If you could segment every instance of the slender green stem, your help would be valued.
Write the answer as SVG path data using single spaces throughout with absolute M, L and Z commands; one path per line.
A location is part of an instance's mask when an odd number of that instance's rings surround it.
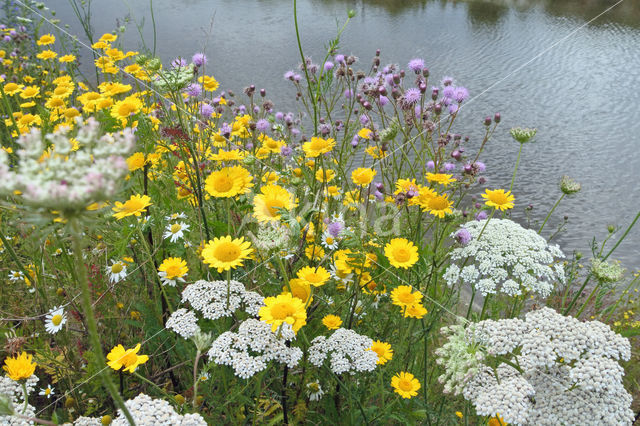
M 193 386 L 193 400 L 192 402 L 194 409 L 197 407 L 197 394 L 199 379 L 197 372 L 198 372 L 198 368 L 199 360 L 201 356 L 201 353 L 199 349 L 197 349 L 195 360 L 194 359 L 193 378 L 194 383 Z
M 80 228 L 80 224 L 77 218 L 71 218 L 69 221 L 71 231 L 73 252 L 79 285 L 81 286 L 82 303 L 90 340 L 99 372 L 103 385 L 108 391 L 117 407 L 122 411 L 130 424 L 135 425 L 133 418 L 112 380 L 107 367 L 101 345 L 91 299 L 89 284 L 87 277 L 84 260 L 82 256 L 82 236 Z
M 153 7 L 153 0 L 150 0 L 150 13 L 152 22 L 153 38 L 153 51 L 152 53 L 155 58 L 156 50 L 157 38 L 156 25 Z
M 560 203 L 565 196 L 566 194 L 563 192 L 559 199 L 556 202 L 552 208 L 546 216 L 541 226 L 538 231 L 538 234 L 542 234 L 541 233 L 546 223 L 554 211 Z

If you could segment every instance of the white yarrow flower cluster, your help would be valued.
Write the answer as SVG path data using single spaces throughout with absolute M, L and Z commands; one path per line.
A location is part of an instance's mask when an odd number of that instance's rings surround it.
M 525 319 L 487 320 L 478 323 L 464 335 L 469 346 L 481 344 L 487 356 L 475 371 L 468 370 L 462 387 L 455 388 L 456 394 L 461 390 L 464 397 L 473 403 L 479 415 L 494 415 L 498 412 L 507 423 L 522 425 L 557 424 L 600 425 L 604 424 L 631 425 L 634 416 L 630 408 L 632 398 L 623 387 L 622 380 L 624 372 L 618 361 L 630 359 L 631 350 L 629 341 L 611 330 L 609 326 L 597 321 L 582 322 L 572 317 L 564 317 L 548 307 L 525 314 Z M 495 370 L 489 365 L 496 365 L 491 359 L 498 362 Z M 445 362 L 445 369 L 450 365 Z
M 348 372 L 353 375 L 357 372 L 372 371 L 376 368 L 378 357 L 376 353 L 370 350 L 373 342 L 368 336 L 361 335 L 350 329 L 338 328 L 328 339 L 324 336 L 319 336 L 312 340 L 309 350 L 309 361 L 317 367 L 320 367 L 329 356 L 331 370 L 336 374 L 340 374 Z
M 128 172 L 125 156 L 129 154 L 135 145 L 134 135 L 130 128 L 119 133 L 100 135 L 99 123 L 90 117 L 84 124 L 78 119 L 77 133 L 75 137 L 79 147 L 76 151 L 70 139 L 68 127 L 62 127 L 57 131 L 44 137 L 55 146 L 47 157 L 42 156 L 47 147 L 39 129 L 33 128 L 30 133 L 23 134 L 17 141 L 20 146 L 16 153 L 18 157 L 18 166 L 10 167 L 8 154 L 4 150 L 0 151 L 0 195 L 11 195 L 17 190 L 22 192 L 21 199 L 25 204 L 38 208 L 48 208 L 63 211 L 82 210 L 92 203 L 112 199 L 119 189 L 121 182 Z
M 527 229 L 508 219 L 492 219 L 465 223 L 464 227 L 473 237 L 465 246 L 456 248 L 451 251 L 451 261 L 462 260 L 461 265 L 453 263 L 445 270 L 444 278 L 450 287 L 459 282 L 471 284 L 478 291 L 484 295 L 501 292 L 511 296 L 521 295 L 523 291 L 532 291 L 546 298 L 551 293 L 555 282 L 563 283 L 565 279 L 564 270 L 560 263 L 553 265 L 555 258 L 563 258 L 564 254 L 557 245 L 550 244 L 533 230 Z
M 165 327 L 172 330 L 184 338 L 187 339 L 193 336 L 201 330 L 197 323 L 197 318 L 194 312 L 181 307 L 173 313 L 171 315 L 166 322 Z
M 220 335 L 213 343 L 208 353 L 211 361 L 217 364 L 231 366 L 238 377 L 246 379 L 267 368 L 268 362 L 275 361 L 285 364 L 291 368 L 295 367 L 302 357 L 302 351 L 296 347 L 288 347 L 286 342 L 294 339 L 295 335 L 290 325 L 286 324 L 279 328 L 277 334 L 271 331 L 271 325 L 256 319 L 250 318 L 240 325 L 237 332 L 228 331 Z
M 136 398 L 126 401 L 125 404 L 130 412 L 136 424 L 140 426 L 206 426 L 207 424 L 200 414 L 195 413 L 179 415 L 167 401 L 160 399 L 153 399 L 145 394 L 140 394 Z M 126 418 L 119 409 L 119 416 L 113 420 L 112 426 L 128 426 L 129 424 Z
M 21 383 L 13 380 L 6 376 L 0 377 L 0 394 L 6 397 L 13 407 L 15 413 L 28 417 L 35 417 L 35 407 L 29 404 L 24 407 L 24 394 Z M 9 415 L 0 415 L 0 425 L 20 426 L 33 424 L 33 422 L 28 421 L 20 417 Z M 35 390 L 36 384 L 39 380 L 37 376 L 33 375 L 25 381 L 28 397 Z
M 247 291 L 242 283 L 232 280 L 228 283 L 225 281 L 217 281 L 209 282 L 204 280 L 200 280 L 187 286 L 182 293 L 182 303 L 188 302 L 192 308 L 200 312 L 204 318 L 215 320 L 224 317 L 229 317 L 238 309 L 243 305 L 244 311 L 251 315 L 256 316 L 260 308 L 264 305 L 262 296 L 255 292 Z

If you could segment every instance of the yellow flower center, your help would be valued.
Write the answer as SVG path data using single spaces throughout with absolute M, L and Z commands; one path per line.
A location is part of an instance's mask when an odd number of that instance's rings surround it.
M 241 255 L 240 247 L 232 242 L 224 242 L 217 245 L 214 255 L 217 259 L 223 262 L 230 262 L 235 260 Z
M 144 204 L 139 200 L 134 198 L 135 199 L 130 199 L 125 202 L 122 207 L 123 211 L 130 213 L 135 212 L 144 208 Z
M 182 226 L 180 224 L 176 223 L 171 226 L 170 230 L 172 234 L 176 234 L 178 232 L 182 229 Z
M 429 207 L 434 210 L 443 210 L 447 209 L 448 205 L 447 199 L 443 197 L 433 197 L 429 202 Z
M 118 114 L 122 117 L 127 117 L 133 113 L 135 113 L 137 109 L 136 105 L 135 105 L 131 103 L 124 103 L 119 106 L 118 110 Z
M 410 305 L 415 301 L 415 298 L 414 293 L 408 292 L 401 292 L 397 297 L 399 301 L 405 304 Z
M 306 280 L 311 283 L 317 283 L 322 281 L 322 277 L 318 274 L 314 272 L 311 272 L 307 274 L 306 273 L 305 278 Z
M 334 239 L 331 237 L 327 237 L 326 240 L 326 244 L 331 245 L 334 243 Z
M 229 191 L 233 186 L 233 180 L 228 177 L 230 176 L 224 175 L 223 176 L 219 176 L 214 182 L 214 188 L 217 192 L 221 192 L 221 193 Z
M 180 265 L 176 264 L 173 264 L 166 268 L 166 270 L 167 278 L 171 279 L 176 277 L 181 276 L 182 271 Z
M 62 322 L 63 316 L 59 314 L 57 314 L 52 317 L 51 321 L 54 326 L 58 326 Z
M 123 269 L 123 265 L 119 262 L 114 264 L 111 267 L 111 272 L 115 274 L 116 274 L 120 273 Z
M 313 139 L 311 142 L 310 146 L 312 150 L 317 151 L 324 149 L 327 145 L 325 141 L 321 139 L 317 138 L 319 139 Z
M 490 200 L 495 203 L 500 205 L 508 203 L 508 199 L 506 194 L 502 193 L 494 193 L 490 196 Z
M 271 314 L 274 319 L 278 320 L 282 320 L 290 324 L 293 324 L 294 320 L 293 316 L 296 311 L 295 307 L 290 303 L 275 303 L 271 308 Z
M 408 249 L 403 247 L 398 247 L 393 250 L 393 255 L 396 261 L 399 262 L 407 262 L 410 258 L 410 253 Z
M 276 199 L 267 199 L 265 203 L 267 207 L 270 217 L 274 217 L 278 214 L 276 209 L 285 207 L 284 206 L 284 202 L 282 200 Z
M 405 392 L 410 391 L 413 389 L 413 385 L 412 385 L 411 381 L 405 379 L 401 379 L 398 384 L 398 387 Z
M 51 389 L 49 388 L 45 389 L 44 392 L 45 396 L 46 396 L 50 395 L 51 391 Z
M 133 365 L 137 360 L 137 354 L 136 354 L 130 349 L 128 350 L 127 350 L 125 354 L 120 360 L 121 363 L 126 367 Z
M 273 140 L 268 140 L 266 144 L 266 147 L 273 150 L 274 148 L 275 150 L 278 146 L 278 145 L 277 141 Z

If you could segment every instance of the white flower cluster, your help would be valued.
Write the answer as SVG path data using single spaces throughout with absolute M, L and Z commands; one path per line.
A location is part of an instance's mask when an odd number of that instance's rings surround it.
M 83 416 L 81 416 L 74 420 L 73 425 L 76 426 L 102 426 L 102 423 L 100 418 L 89 417 Z
M 631 350 L 629 341 L 611 330 L 608 326 L 598 321 L 582 322 L 574 318 L 562 316 L 549 307 L 526 313 L 525 319 L 487 320 L 475 324 L 475 328 L 466 334 L 469 347 L 481 343 L 487 355 L 497 362 L 497 368 L 491 368 L 492 362 L 484 362 L 476 373 L 470 373 L 462 388 L 463 396 L 472 402 L 480 415 L 494 415 L 498 412 L 507 423 L 522 425 L 557 424 L 600 425 L 604 424 L 629 425 L 633 422 L 633 413 L 630 409 L 632 398 L 623 387 L 622 380 L 624 372 L 617 360 L 630 360 Z
M 135 398 L 127 401 L 126 400 L 125 404 L 129 410 L 136 424 L 140 426 L 205 426 L 207 424 L 200 414 L 195 413 L 182 415 L 178 414 L 167 401 L 160 399 L 153 399 L 147 395 L 142 393 Z M 119 416 L 113 420 L 112 426 L 128 426 L 129 424 L 126 418 L 119 409 Z
M 210 360 L 217 364 L 231 366 L 238 377 L 247 379 L 266 368 L 269 361 L 276 361 L 285 364 L 291 368 L 295 367 L 302 357 L 302 351 L 296 347 L 289 347 L 286 342 L 295 339 L 295 334 L 288 323 L 279 328 L 278 335 L 271 331 L 271 326 L 264 322 L 251 318 L 243 322 L 239 327 L 237 333 L 229 331 L 222 334 L 214 341 L 208 353 Z
M 251 315 L 256 316 L 260 308 L 264 305 L 262 296 L 255 292 L 247 291 L 242 283 L 232 280 L 229 283 L 229 288 L 227 281 L 217 281 L 209 282 L 204 280 L 200 280 L 187 286 L 182 293 L 182 303 L 187 302 L 196 310 L 200 312 L 205 318 L 214 320 L 223 317 L 229 317 L 244 304 L 244 311 Z
M 563 283 L 565 279 L 564 270 L 561 264 L 552 265 L 555 258 L 563 258 L 564 255 L 558 246 L 550 244 L 533 230 L 523 228 L 519 224 L 507 219 L 486 220 L 466 222 L 463 227 L 471 234 L 472 240 L 464 246 L 453 249 L 451 253 L 451 260 L 462 260 L 462 266 L 452 263 L 445 272 L 444 278 L 450 287 L 461 281 L 470 284 L 485 296 L 500 291 L 510 296 L 520 295 L 523 289 L 537 293 L 544 297 L 551 293 L 555 281 Z
M 372 371 L 376 368 L 378 357 L 376 353 L 370 349 L 373 343 L 372 339 L 364 335 L 360 335 L 354 331 L 349 329 L 339 328 L 328 338 L 324 336 L 319 336 L 312 340 L 309 350 L 309 361 L 318 368 L 324 363 L 326 358 L 330 356 L 330 368 L 336 374 L 341 374 L 347 372 L 353 375 L 357 372 Z
M 465 328 L 464 322 L 460 322 L 459 324 L 443 327 L 440 332 L 447 337 L 447 342 L 434 352 L 438 357 L 435 362 L 444 367 L 445 373 L 438 377 L 439 382 L 444 384 L 443 392 L 448 393 L 452 392 L 456 395 L 461 394 L 468 380 L 480 371 L 481 364 L 485 357 L 484 347 L 473 341 L 475 325 L 471 324 Z
M 187 339 L 193 336 L 201 330 L 197 323 L 197 318 L 194 312 L 181 307 L 173 313 L 171 315 L 166 322 L 165 327 L 172 330 L 184 338 Z
M 256 237 L 251 234 L 254 247 L 261 252 L 266 254 L 273 250 L 279 249 L 280 250 L 284 250 L 288 248 L 291 234 L 290 228 L 279 222 L 275 223 L 260 224 Z
M 74 139 L 79 149 L 75 149 L 70 137 L 68 127 L 62 127 L 54 133 L 44 136 L 52 145 L 47 155 L 43 155 L 47 147 L 39 129 L 33 128 L 30 133 L 23 134 L 18 140 L 20 147 L 17 154 L 19 160 L 17 166 L 11 167 L 8 155 L 4 150 L 0 151 L 0 194 L 5 195 L 13 194 L 16 190 L 21 191 L 23 203 L 39 208 L 41 207 L 64 211 L 84 209 L 92 203 L 111 199 L 117 192 L 121 182 L 128 172 L 125 156 L 129 154 L 135 145 L 134 135 L 130 129 L 126 129 L 121 133 L 100 135 L 99 123 L 90 117 L 84 125 L 78 118 L 78 130 Z
M 24 395 L 21 383 L 4 376 L 0 378 L 0 394 L 6 397 L 13 407 L 15 412 L 27 417 L 35 417 L 35 407 L 29 404 L 24 407 Z M 33 422 L 28 421 L 20 417 L 8 415 L 0 415 L 0 425 L 20 426 L 33 424 Z M 25 383 L 27 390 L 27 397 L 35 390 L 36 384 L 39 380 L 37 376 L 33 375 L 27 379 Z

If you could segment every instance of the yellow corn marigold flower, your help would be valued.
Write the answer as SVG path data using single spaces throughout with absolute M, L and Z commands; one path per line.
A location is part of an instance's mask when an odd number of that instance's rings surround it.
M 123 371 L 128 371 L 132 374 L 138 366 L 147 362 L 149 358 L 147 355 L 138 355 L 141 345 L 139 342 L 133 349 L 126 349 L 120 344 L 114 347 L 107 356 L 108 361 L 106 365 L 117 371 L 124 367 Z
M 430 197 L 426 203 L 426 206 L 420 206 L 431 214 L 440 218 L 444 218 L 446 214 L 450 214 L 453 212 L 451 208 L 454 202 L 449 201 L 447 193 Z
M 129 117 L 138 113 L 141 111 L 143 105 L 141 101 L 135 96 L 129 96 L 122 100 L 115 103 L 111 109 L 111 116 L 118 119 L 122 122 L 126 122 Z
M 405 372 L 401 372 L 392 377 L 391 384 L 395 392 L 402 396 L 402 398 L 410 398 L 417 395 L 418 391 L 421 387 L 420 383 L 411 373 Z
M 297 273 L 297 277 L 310 285 L 315 287 L 319 287 L 325 284 L 330 278 L 330 274 L 325 268 L 320 266 L 316 268 L 309 266 L 300 269 Z
M 388 259 L 391 265 L 397 268 L 404 268 L 406 269 L 413 266 L 419 260 L 418 249 L 411 241 L 404 238 L 393 238 L 385 247 L 385 255 Z
M 407 317 L 412 318 L 420 319 L 424 317 L 428 312 L 421 303 L 417 302 L 407 307 L 406 307 L 404 311 L 404 317 L 407 318 Z
M 372 131 L 370 129 L 366 128 L 362 128 L 358 133 L 357 136 L 363 139 L 370 139 Z
M 144 153 L 140 152 L 137 152 L 128 157 L 126 161 L 130 172 L 132 172 L 143 168 L 145 164 L 145 157 Z
M 245 158 L 245 153 L 237 149 L 233 150 L 226 151 L 221 149 L 219 149 L 217 154 L 213 154 L 210 156 L 211 160 L 220 162 L 233 161 L 239 161 Z
M 18 357 L 6 357 L 3 369 L 7 374 L 9 378 L 15 381 L 26 379 L 32 376 L 37 365 L 36 363 L 32 361 L 33 355 L 22 352 Z
M 275 140 L 267 135 L 261 134 L 258 138 L 262 143 L 262 147 L 269 153 L 274 153 L 279 154 L 283 146 L 286 146 L 285 142 L 281 140 Z
M 386 342 L 382 342 L 379 340 L 375 340 L 369 350 L 374 352 L 378 355 L 378 359 L 377 364 L 379 365 L 383 365 L 393 358 L 393 351 L 390 344 Z
M 494 417 L 490 418 L 487 424 L 487 426 L 507 426 L 508 424 L 500 415 L 498 412 Z
M 277 209 L 291 210 L 295 205 L 293 194 L 289 193 L 286 189 L 280 186 L 271 184 L 263 186 L 260 190 L 261 193 L 256 195 L 254 198 L 254 215 L 259 222 L 267 222 L 278 221 L 280 218 Z
M 71 54 L 67 54 L 69 55 L 64 55 L 59 58 L 59 62 L 64 63 L 68 63 L 73 62 L 76 60 L 76 56 Z
M 164 260 L 158 268 L 160 278 L 163 283 L 168 285 L 175 286 L 176 284 L 176 280 L 183 281 L 185 280 L 181 279 L 188 273 L 188 269 L 186 261 L 179 257 L 171 257 Z
M 205 181 L 205 189 L 207 193 L 214 197 L 221 198 L 230 198 L 238 195 L 248 193 L 253 185 L 252 181 L 253 177 L 248 170 L 240 166 L 233 166 L 231 167 L 225 167 L 220 170 L 213 171 Z
M 10 96 L 14 95 L 22 90 L 21 86 L 15 83 L 11 82 L 4 85 L 4 90 L 5 94 Z
M 356 185 L 363 186 L 370 184 L 377 173 L 376 171 L 370 168 L 358 168 L 353 171 L 351 176 L 352 180 Z
M 145 195 L 136 194 L 131 196 L 129 200 L 124 203 L 119 202 L 115 202 L 115 207 L 111 208 L 115 212 L 117 212 L 112 215 L 118 219 L 118 220 L 128 216 L 139 216 L 146 211 L 146 208 L 152 204 L 149 196 Z
M 375 159 L 380 159 L 384 158 L 388 155 L 388 151 L 382 151 L 379 147 L 375 146 L 370 146 L 365 149 L 365 153 L 366 153 Z
M 315 177 L 317 181 L 326 183 L 330 182 L 334 179 L 336 175 L 334 171 L 331 169 L 321 169 L 316 172 Z
M 297 332 L 302 326 L 306 324 L 307 315 L 304 303 L 299 299 L 288 294 L 281 294 L 276 297 L 268 297 L 264 299 L 265 306 L 261 307 L 259 311 L 260 320 L 270 325 L 273 333 L 284 323 L 290 324 L 294 332 Z
M 458 411 L 456 411 L 455 414 L 457 417 L 462 418 L 464 417 L 462 412 Z
M 106 33 L 102 35 L 99 40 L 100 41 L 107 43 L 112 43 L 116 41 L 118 36 L 110 33 Z
M 322 322 L 325 327 L 330 330 L 335 330 L 339 328 L 342 324 L 343 323 L 340 317 L 335 315 L 330 314 L 323 317 Z
M 492 190 L 486 189 L 485 192 L 482 196 L 485 200 L 485 204 L 488 206 L 493 207 L 502 211 L 513 208 L 514 206 L 514 197 L 510 191 L 505 192 L 504 189 L 500 189 Z
M 437 173 L 433 173 L 427 172 L 425 178 L 426 176 L 427 181 L 431 183 L 435 182 L 443 185 L 446 186 L 451 183 L 456 181 L 456 179 L 451 177 L 453 176 L 450 174 Z
M 66 105 L 64 99 L 60 97 L 52 96 L 54 97 L 49 98 L 45 104 L 45 107 L 50 110 L 65 108 L 66 108 Z
M 311 244 L 305 248 L 305 254 L 308 259 L 313 260 L 319 260 L 323 258 L 325 254 L 325 253 L 324 249 L 320 246 L 315 244 Z
M 46 60 L 53 59 L 57 57 L 57 53 L 51 50 L 44 50 L 36 55 L 37 58 L 39 59 Z
M 207 243 L 204 247 L 201 254 L 203 261 L 211 267 L 217 269 L 219 273 L 223 271 L 230 270 L 242 265 L 244 260 L 248 258 L 252 254 L 253 250 L 249 241 L 245 241 L 243 236 L 235 240 L 229 235 L 223 237 L 215 238 Z
M 211 92 L 216 91 L 219 86 L 219 84 L 215 78 L 211 76 L 206 76 L 206 75 L 198 78 L 198 82 L 202 83 L 202 87 L 203 87 L 205 91 L 209 91 Z
M 311 285 L 306 281 L 298 278 L 294 278 L 289 280 L 289 286 L 291 290 L 292 295 L 300 300 L 307 306 L 313 299 L 311 295 Z M 283 294 L 288 293 L 289 289 L 285 285 L 283 288 Z
M 40 37 L 37 41 L 37 45 L 40 46 L 49 45 L 54 43 L 56 39 L 54 35 L 50 34 L 45 34 Z
M 19 96 L 24 99 L 28 99 L 36 97 L 38 97 L 40 92 L 40 88 L 37 86 L 26 86 L 22 91 Z
M 335 140 L 331 138 L 327 139 L 316 137 L 312 137 L 311 141 L 303 143 L 303 150 L 305 153 L 306 157 L 313 158 L 317 157 L 321 155 L 330 152 L 334 148 L 335 144 Z
M 413 287 L 405 285 L 401 285 L 391 291 L 391 298 L 393 304 L 404 308 L 409 308 L 409 307 L 421 302 L 423 296 L 419 291 L 413 292 Z

